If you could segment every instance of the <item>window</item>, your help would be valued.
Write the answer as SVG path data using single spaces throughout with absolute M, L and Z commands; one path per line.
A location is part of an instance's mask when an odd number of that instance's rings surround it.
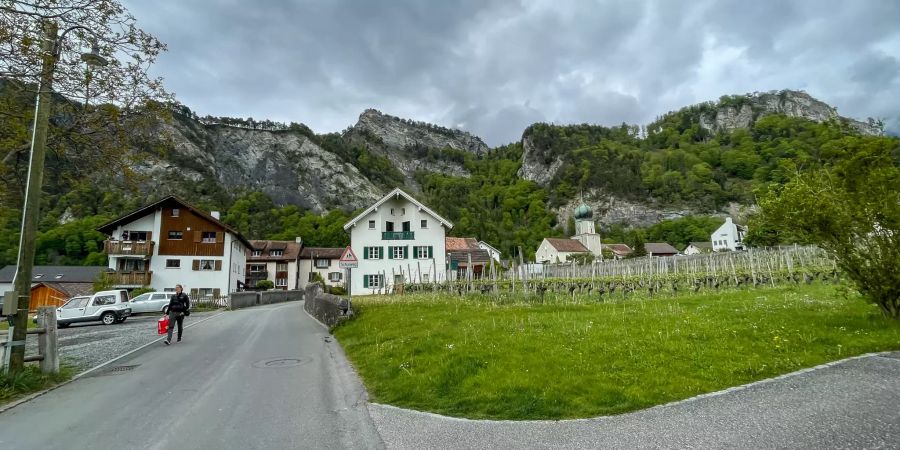
M 369 220 L 368 223 L 368 227 L 370 230 L 374 230 L 375 228 L 375 221 L 373 220 Z
M 276 286 L 283 287 L 287 286 L 287 278 L 277 278 L 276 281 Z
M 330 260 L 328 259 L 316 259 L 315 262 L 315 267 L 318 268 L 328 268 L 330 265 Z
M 276 271 L 281 272 L 286 272 L 288 269 L 288 264 L 286 263 L 277 263 L 276 266 Z
M 421 274 L 421 278 L 422 282 L 427 283 L 429 282 L 430 274 L 426 274 Z
M 405 255 L 405 247 L 392 247 L 392 259 L 404 259 Z
M 401 208 L 401 215 L 405 215 L 405 207 L 403 208 Z
M 255 265 L 250 265 L 250 272 L 253 273 L 258 273 L 265 272 L 266 270 L 266 266 L 264 265 L 259 265 L 253 264 Z
M 404 276 L 401 274 L 395 274 L 394 277 L 394 284 L 403 284 L 404 282 Z
M 216 232 L 202 232 L 202 243 L 216 243 Z
M 180 259 L 167 259 L 166 262 L 166 268 L 180 268 Z
M 140 295 L 136 297 L 131 300 L 133 302 L 141 302 L 146 301 L 150 299 L 151 295 L 150 293 L 146 293 Z
M 114 305 L 116 302 L 116 297 L 113 295 L 101 295 L 103 296 L 98 296 L 94 298 L 92 305 L 97 306 Z
M 168 232 L 168 239 L 171 240 L 182 240 L 183 232 L 178 230 L 173 230 Z
M 396 214 L 394 212 L 394 208 L 390 208 L 390 215 L 394 216 L 392 215 Z
M 142 241 L 147 241 L 148 235 L 147 231 L 126 231 L 128 239 L 123 240 Z
M 368 259 L 380 259 L 380 253 L 381 247 L 368 247 Z
M 428 222 L 426 219 L 422 219 L 421 222 L 421 228 L 423 229 L 427 229 L 428 227 Z
M 270 256 L 283 256 L 283 250 L 271 250 L 270 252 Z
M 330 272 L 328 276 L 330 282 L 340 282 L 342 278 L 342 273 L 340 272 Z
M 252 252 L 252 256 L 257 257 L 262 255 L 262 250 L 255 250 Z
M 431 257 L 432 253 L 432 247 L 428 246 L 415 246 L 415 259 L 427 259 Z
M 213 289 L 211 288 L 202 288 L 198 289 L 198 295 L 201 297 L 212 297 L 213 295 Z
M 210 260 L 202 259 L 199 264 L 199 270 L 204 271 L 210 271 L 214 270 L 214 260 Z
M 177 208 L 173 208 L 171 213 L 171 217 L 179 217 L 180 215 L 180 210 Z
M 388 232 L 393 232 L 394 230 L 394 223 L 389 221 L 385 223 L 385 231 Z
M 167 300 L 172 295 L 162 293 L 158 293 L 156 294 L 152 294 L 152 300 L 157 301 Z
M 381 275 L 376 274 L 374 275 L 365 275 L 364 280 L 364 287 L 369 288 L 377 288 L 381 287 Z
M 65 309 L 69 309 L 84 308 L 87 304 L 91 297 L 74 297 L 65 304 L 62 308 Z
M 175 288 L 164 288 L 164 292 L 174 292 L 175 290 Z

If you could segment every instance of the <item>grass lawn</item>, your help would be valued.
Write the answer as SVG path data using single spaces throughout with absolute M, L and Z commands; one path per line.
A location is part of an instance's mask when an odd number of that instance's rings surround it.
M 53 375 L 44 375 L 36 365 L 27 365 L 23 371 L 15 375 L 5 374 L 0 373 L 0 405 L 8 403 L 31 393 L 40 391 L 51 387 L 56 384 L 63 382 L 71 378 L 75 370 L 67 366 L 61 366 L 59 374 Z
M 754 289 L 703 295 L 597 303 L 564 302 L 531 304 L 510 299 L 498 303 L 489 297 L 450 297 L 422 294 L 397 297 L 354 298 L 359 316 L 333 330 L 364 381 L 372 401 L 459 417 L 506 419 L 548 419 L 579 418 L 627 412 L 735 386 L 862 353 L 900 349 L 900 322 L 884 318 L 876 307 L 836 286 L 815 284 L 809 286 Z
M 0 331 L 8 331 L 9 327 L 9 325 L 5 317 L 4 316 L 0 322 Z M 37 327 L 37 324 L 33 323 L 31 318 L 31 314 L 29 314 L 27 325 L 26 329 L 35 328 Z

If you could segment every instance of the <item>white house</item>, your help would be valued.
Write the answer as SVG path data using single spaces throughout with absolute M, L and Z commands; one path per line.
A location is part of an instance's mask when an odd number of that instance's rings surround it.
M 302 239 L 298 237 L 293 241 L 261 240 L 250 241 L 253 247 L 247 259 L 245 276 L 247 288 L 255 288 L 258 281 L 265 280 L 271 280 L 277 290 L 300 289 L 300 281 L 302 277 L 300 267 L 300 256 L 302 245 Z
M 345 248 L 336 248 L 304 247 L 300 255 L 300 269 L 299 288 L 303 290 L 316 275 L 320 276 L 325 284 L 332 286 L 343 286 L 345 270 L 339 267 L 339 260 Z
M 579 255 L 590 254 L 590 250 L 579 241 L 574 239 L 558 238 L 545 238 L 536 251 L 535 260 L 538 263 L 562 263 L 567 261 L 571 257 Z
M 109 275 L 115 288 L 131 289 L 146 286 L 158 291 L 173 291 L 176 284 L 181 284 L 192 297 L 219 297 L 235 291 L 245 278 L 246 256 L 252 244 L 236 230 L 220 221 L 218 212 L 206 213 L 176 197 L 169 196 L 114 220 L 97 229 L 111 237 L 103 243 L 105 252 L 109 257 L 109 267 L 113 272 Z
M 491 258 L 495 261 L 499 263 L 502 253 L 494 247 L 484 241 L 478 241 L 478 247 L 482 249 L 487 251 Z
M 694 255 L 706 253 L 710 253 L 712 250 L 712 242 L 691 242 L 683 251 L 683 255 Z
M 359 261 L 358 268 L 352 269 L 349 288 L 352 295 L 358 295 L 390 292 L 394 285 L 406 282 L 428 282 L 445 280 L 447 276 L 445 245 L 445 232 L 452 228 L 452 224 L 402 190 L 396 188 L 343 226 L 350 233 L 351 246 Z
M 725 221 L 711 236 L 712 247 L 713 251 L 731 251 L 744 250 L 743 240 L 747 231 L 746 227 L 734 223 L 731 217 L 727 217 Z

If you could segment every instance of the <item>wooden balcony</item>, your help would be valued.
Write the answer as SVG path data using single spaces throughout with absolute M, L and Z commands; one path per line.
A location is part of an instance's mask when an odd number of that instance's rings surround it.
M 130 272 L 119 271 L 115 272 L 107 272 L 106 275 L 114 287 L 131 287 L 150 286 L 152 271 L 132 271 Z
M 415 240 L 414 232 L 410 231 L 398 231 L 400 232 L 394 231 L 396 232 L 382 232 L 382 240 Z
M 141 256 L 150 257 L 153 253 L 155 242 L 151 241 L 133 241 L 107 240 L 104 243 L 104 250 L 106 254 L 116 256 L 124 255 L 129 256 Z

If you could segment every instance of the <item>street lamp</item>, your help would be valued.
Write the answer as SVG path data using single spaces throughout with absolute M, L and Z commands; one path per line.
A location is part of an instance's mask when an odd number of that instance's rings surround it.
M 82 54 L 80 59 L 91 66 L 106 66 L 109 62 L 100 55 L 95 33 L 86 27 L 78 25 L 69 28 L 57 37 L 58 28 L 55 22 L 48 20 L 43 22 L 42 67 L 36 103 L 29 167 L 23 211 L 23 216 L 14 286 L 15 292 L 5 294 L 3 312 L 10 315 L 10 338 L 7 343 L 8 351 L 4 352 L 8 360 L 4 366 L 10 371 L 18 373 L 24 366 L 25 340 L 35 248 L 35 244 L 40 205 L 40 198 L 43 175 L 53 76 L 56 63 L 60 55 L 62 41 L 68 33 L 77 29 L 86 31 L 95 37 L 91 52 Z M 12 310 L 11 305 L 15 305 L 16 310 Z

